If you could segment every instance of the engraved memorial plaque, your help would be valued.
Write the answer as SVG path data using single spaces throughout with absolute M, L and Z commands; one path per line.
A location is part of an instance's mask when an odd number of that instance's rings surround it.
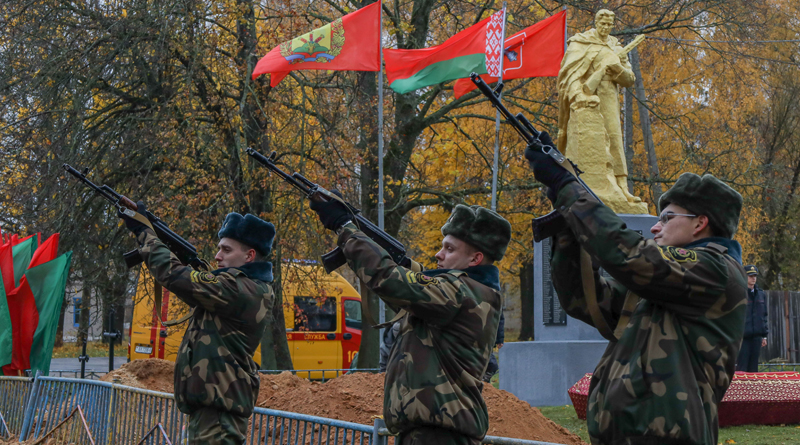
M 563 311 L 552 282 L 549 259 L 551 247 L 551 239 L 547 238 L 541 242 L 542 256 L 542 299 L 543 305 L 542 312 L 544 325 L 567 325 L 567 314 Z

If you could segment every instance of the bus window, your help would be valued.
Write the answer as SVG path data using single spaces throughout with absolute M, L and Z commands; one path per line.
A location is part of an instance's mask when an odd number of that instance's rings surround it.
M 336 331 L 337 325 L 337 320 L 336 297 L 330 297 L 324 299 L 324 300 L 313 297 L 294 297 L 295 309 L 295 331 Z
M 361 302 L 356 300 L 345 300 L 344 303 L 345 319 L 345 323 L 348 328 L 358 329 L 361 330 L 362 328 L 361 313 Z

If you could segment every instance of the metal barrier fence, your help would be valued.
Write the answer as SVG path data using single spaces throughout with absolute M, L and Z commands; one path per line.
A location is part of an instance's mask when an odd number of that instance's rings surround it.
M 18 436 L 22 429 L 25 411 L 22 409 L 27 403 L 32 386 L 33 378 L 23 377 L 2 377 L 0 380 L 0 409 L 9 433 Z M 5 434 L 0 430 L 0 438 Z
M 96 445 L 137 444 L 144 442 L 150 445 L 183 444 L 187 438 L 186 427 L 189 418 L 178 410 L 171 394 L 130 387 L 108 382 L 56 377 L 39 376 L 32 378 L 0 376 L 0 409 L 11 433 L 22 441 L 42 438 L 79 407 Z M 387 445 L 389 435 L 380 419 L 372 426 L 256 407 L 249 423 L 245 442 L 250 445 Z M 482 443 L 501 445 L 558 445 L 543 442 L 487 436 Z M 4 428 L 0 427 L 0 437 Z
M 51 369 L 48 374 L 51 376 L 79 378 L 80 374 L 80 370 L 53 370 Z M 84 374 L 86 379 L 95 380 L 100 380 L 108 371 L 100 371 L 90 370 L 86 369 Z M 28 374 L 30 375 L 30 370 L 27 370 Z
M 772 372 L 791 371 L 795 372 L 800 371 L 800 363 L 759 363 L 759 372 Z

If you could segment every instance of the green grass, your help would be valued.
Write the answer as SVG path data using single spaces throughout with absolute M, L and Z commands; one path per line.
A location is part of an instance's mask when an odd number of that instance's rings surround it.
M 82 350 L 82 343 L 77 342 L 65 343 L 60 347 L 54 347 L 52 355 L 52 358 L 71 358 L 80 357 Z M 89 357 L 108 357 L 108 345 L 104 344 L 100 341 L 92 341 L 87 343 L 87 348 L 86 352 Z M 127 353 L 127 343 L 123 345 L 115 345 L 115 356 L 125 356 Z
M 800 443 L 800 425 L 780 426 L 745 425 L 740 426 L 721 428 L 719 432 L 719 442 L 723 444 L 733 443 L 751 445 L 794 445 Z
M 719 444 L 773 445 L 793 445 L 800 444 L 800 425 L 778 426 L 747 425 L 741 426 L 721 428 L 719 432 Z M 580 436 L 582 440 L 589 443 L 589 439 L 585 421 L 578 418 L 573 407 L 569 405 L 563 406 L 538 407 L 545 416 L 574 433 Z
M 565 405 L 563 406 L 556 406 L 538 407 L 542 414 L 551 420 L 567 429 L 571 432 L 581 437 L 584 442 L 590 443 L 585 420 L 579 419 L 572 405 Z

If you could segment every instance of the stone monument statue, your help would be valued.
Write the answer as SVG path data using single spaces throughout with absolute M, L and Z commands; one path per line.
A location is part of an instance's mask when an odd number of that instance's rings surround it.
M 571 37 L 558 76 L 559 107 L 558 138 L 556 145 L 585 172 L 581 177 L 605 204 L 617 213 L 636 214 L 648 214 L 647 204 L 629 193 L 627 183 L 628 172 L 622 139 L 620 112 L 619 87 L 631 87 L 635 80 L 626 54 L 643 40 L 645 36 L 639 36 L 624 49 L 610 33 L 614 26 L 615 15 L 611 10 L 602 9 L 595 14 L 595 28 Z

